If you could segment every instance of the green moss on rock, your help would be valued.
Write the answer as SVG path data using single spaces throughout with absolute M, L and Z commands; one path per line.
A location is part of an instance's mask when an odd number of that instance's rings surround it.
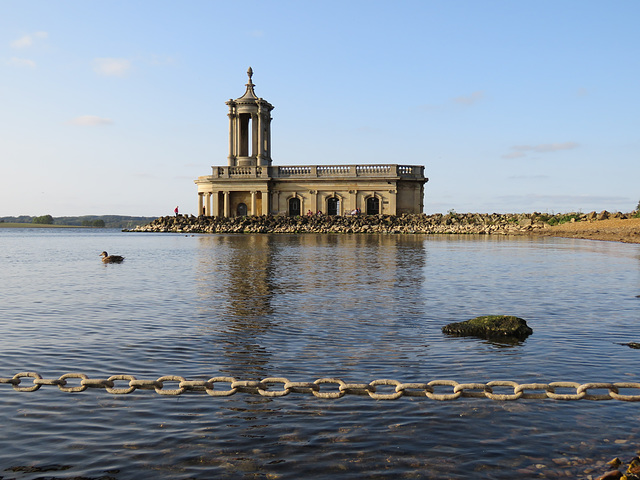
M 473 336 L 483 338 L 502 338 L 507 337 L 523 339 L 533 333 L 533 330 L 527 325 L 526 321 L 518 317 L 501 315 L 490 315 L 477 317 L 463 322 L 452 323 L 447 325 L 442 328 L 443 333 L 451 335 L 464 336 Z

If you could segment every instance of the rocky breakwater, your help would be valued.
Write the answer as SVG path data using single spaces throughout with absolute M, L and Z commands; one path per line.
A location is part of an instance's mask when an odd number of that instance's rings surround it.
M 333 233 L 351 234 L 356 233 L 383 234 L 480 234 L 503 235 L 527 235 L 547 228 L 556 217 L 537 213 L 529 214 L 480 214 L 472 213 L 462 214 L 451 212 L 447 214 L 419 214 L 392 216 L 388 215 L 371 215 L 337 216 L 315 215 L 291 217 L 287 216 L 249 216 L 228 218 L 201 216 L 197 217 L 182 215 L 161 217 L 146 225 L 123 231 L 135 232 L 200 233 L 210 234 L 221 233 Z

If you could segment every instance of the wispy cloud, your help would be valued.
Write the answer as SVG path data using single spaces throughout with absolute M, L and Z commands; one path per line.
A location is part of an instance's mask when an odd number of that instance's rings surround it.
M 36 64 L 35 61 L 28 59 L 16 58 L 18 57 L 13 57 L 8 60 L 7 65 L 12 66 L 23 68 L 36 68 Z
M 153 54 L 148 61 L 149 64 L 155 66 L 161 66 L 172 65 L 176 63 L 176 59 L 174 57 L 166 55 L 161 55 Z
M 419 109 L 423 111 L 429 111 L 446 110 L 452 108 L 452 104 L 455 104 L 467 107 L 473 105 L 482 101 L 485 97 L 485 91 L 476 91 L 468 95 L 464 95 L 456 97 L 449 99 L 446 103 L 434 104 L 423 104 L 418 106 Z
M 562 143 L 557 143 L 534 145 L 516 145 L 511 147 L 511 151 L 509 153 L 502 155 L 502 158 L 509 159 L 521 158 L 526 156 L 529 152 L 540 153 L 547 153 L 578 148 L 579 144 L 572 142 L 564 142 Z
M 113 121 L 110 119 L 100 117 L 92 115 L 83 115 L 75 118 L 69 122 L 74 125 L 83 126 L 99 126 L 112 125 Z
M 520 158 L 525 156 L 527 155 L 523 152 L 517 151 L 512 151 L 512 152 L 502 155 L 502 158 L 507 159 L 511 159 Z
M 484 98 L 484 91 L 477 91 L 465 96 L 460 96 L 453 99 L 455 103 L 467 106 L 470 106 L 478 102 Z
M 631 202 L 629 198 L 618 196 L 580 195 L 564 195 L 560 194 L 556 195 L 540 194 L 524 194 L 522 195 L 507 195 L 495 197 L 501 202 L 508 203 L 518 203 L 528 205 L 532 205 L 545 203 L 554 204 L 573 204 L 577 205 L 600 204 L 607 204 L 625 202 Z
M 513 175 L 508 177 L 509 180 L 547 180 L 551 178 L 551 176 L 542 174 L 537 174 L 539 175 Z
M 13 48 L 19 49 L 31 47 L 38 39 L 45 39 L 48 37 L 48 33 L 43 31 L 39 31 L 34 33 L 25 35 L 11 42 L 10 45 Z
M 96 58 L 93 63 L 95 72 L 101 75 L 108 76 L 117 76 L 121 77 L 126 76 L 131 67 L 131 60 L 120 58 Z

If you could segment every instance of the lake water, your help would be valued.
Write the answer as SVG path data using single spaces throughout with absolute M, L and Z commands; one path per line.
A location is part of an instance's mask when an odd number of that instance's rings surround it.
M 387 378 L 412 383 L 448 379 L 466 383 L 511 380 L 521 383 L 578 382 L 640 382 L 640 352 L 619 343 L 640 342 L 640 245 L 551 238 L 502 238 L 482 236 L 254 235 L 187 236 L 175 234 L 132 234 L 111 230 L 51 229 L 0 229 L 0 378 L 34 370 L 47 379 L 76 371 L 101 380 L 118 373 L 154 380 L 165 375 L 179 375 L 194 381 L 224 375 L 247 381 L 279 376 L 303 383 L 330 376 L 354 384 Z M 411 396 L 388 402 L 350 394 L 333 401 L 295 393 L 276 399 L 243 392 L 219 398 L 200 393 L 166 396 L 139 390 L 127 395 L 113 395 L 100 388 L 72 394 L 47 385 L 32 393 L 19 392 L 0 384 L 0 478 L 190 479 L 195 478 L 431 478 L 438 479 L 585 478 L 603 473 L 602 461 L 633 456 L 640 442 L 640 402 L 521 400 L 506 402 L 469 398 L 443 402 Z M 524 318 L 535 332 L 524 342 L 512 344 L 443 336 L 441 326 L 485 314 L 509 314 Z M 98 254 L 104 250 L 127 257 L 122 265 L 103 265 Z

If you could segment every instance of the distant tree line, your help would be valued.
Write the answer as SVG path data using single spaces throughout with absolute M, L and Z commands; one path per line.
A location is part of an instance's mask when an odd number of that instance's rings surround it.
M 92 220 L 83 220 L 82 222 L 82 226 L 104 228 L 105 226 L 105 221 L 101 219 L 90 221 Z
M 5 217 L 0 217 L 0 222 L 15 223 L 23 223 L 76 226 L 100 228 L 133 228 L 138 225 L 145 225 L 156 219 L 156 217 L 128 216 L 110 215 L 89 215 L 73 217 L 52 217 L 51 215 L 33 216 L 28 216 L 25 215 L 13 217 L 9 216 Z

